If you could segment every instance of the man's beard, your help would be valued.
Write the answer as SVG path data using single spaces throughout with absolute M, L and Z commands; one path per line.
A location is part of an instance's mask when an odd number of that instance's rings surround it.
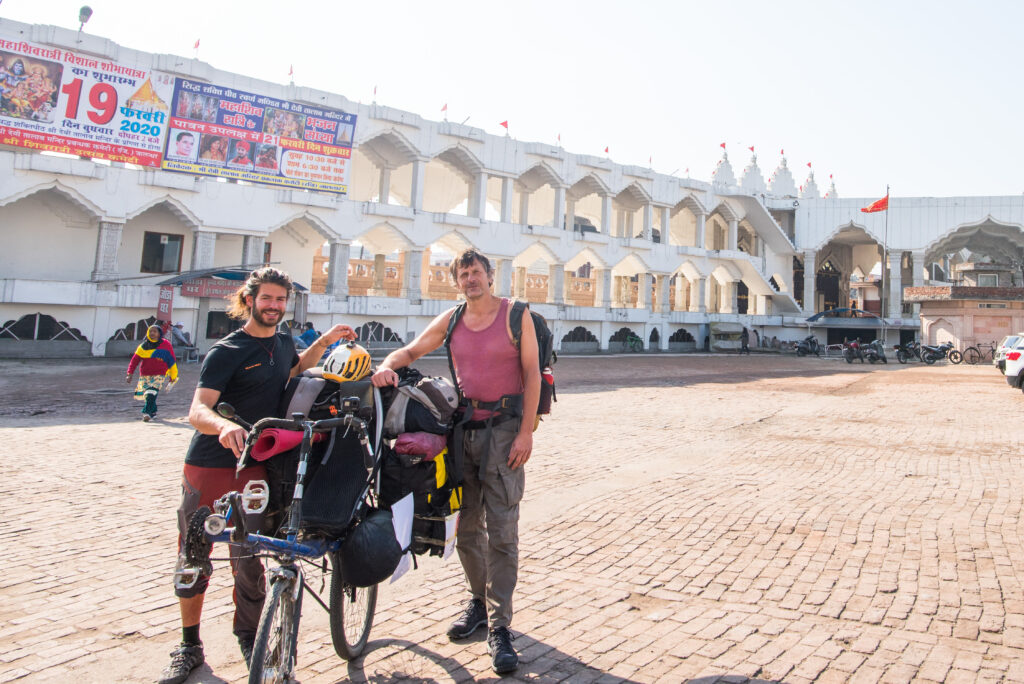
M 276 328 L 283 316 L 283 313 L 276 310 L 258 309 L 254 307 L 252 310 L 252 317 L 260 326 Z M 275 321 L 268 320 L 265 316 L 265 314 L 271 311 L 274 313 L 278 314 Z

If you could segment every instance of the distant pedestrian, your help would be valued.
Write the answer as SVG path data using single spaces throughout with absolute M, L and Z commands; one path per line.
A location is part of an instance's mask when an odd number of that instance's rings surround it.
M 305 322 L 302 334 L 294 337 L 297 349 L 305 349 L 311 346 L 321 335 L 314 329 L 312 322 Z
M 745 327 L 743 327 L 740 337 L 741 347 L 740 354 L 745 353 L 748 355 L 750 354 L 749 343 L 749 330 Z
M 131 359 L 126 374 L 126 382 L 130 383 L 135 369 L 139 368 L 140 375 L 134 395 L 137 400 L 145 402 L 141 412 L 143 421 L 148 423 L 157 413 L 156 397 L 165 384 L 169 390 L 177 380 L 178 374 L 174 352 L 170 343 L 165 339 L 159 326 L 153 325 L 147 329 L 146 337 L 136 350 Z

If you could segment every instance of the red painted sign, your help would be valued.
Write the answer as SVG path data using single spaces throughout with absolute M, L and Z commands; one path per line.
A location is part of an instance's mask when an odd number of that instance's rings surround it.
M 156 318 L 169 324 L 172 321 L 173 307 L 174 287 L 171 285 L 161 285 L 160 288 Z
M 225 280 L 209 278 L 201 278 L 186 282 L 181 284 L 181 296 L 200 297 L 225 298 L 234 294 L 242 284 L 236 281 Z

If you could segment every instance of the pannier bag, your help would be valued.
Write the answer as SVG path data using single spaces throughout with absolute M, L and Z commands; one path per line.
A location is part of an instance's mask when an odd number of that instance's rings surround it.
M 461 508 L 462 491 L 453 472 L 455 467 L 447 447 L 436 455 L 400 454 L 389 447 L 384 450 L 381 474 L 381 501 L 384 506 L 391 506 L 408 494 L 413 494 L 414 510 L 412 552 L 418 554 L 442 555 L 446 538 L 445 519 Z
M 370 587 L 383 581 L 393 574 L 401 559 L 403 551 L 396 537 L 391 510 L 373 510 L 347 535 L 339 551 L 340 567 L 344 583 L 357 587 Z
M 384 402 L 388 407 L 384 418 L 383 436 L 388 439 L 393 439 L 404 433 L 413 432 L 424 432 L 436 434 L 446 434 L 450 428 L 453 415 L 458 405 L 458 395 L 454 386 L 447 378 L 424 376 L 414 368 L 399 369 L 399 385 L 390 391 Z

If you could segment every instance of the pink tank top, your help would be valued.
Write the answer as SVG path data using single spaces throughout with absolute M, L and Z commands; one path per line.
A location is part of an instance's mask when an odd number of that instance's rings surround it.
M 451 348 L 454 366 L 460 389 L 467 398 L 491 402 L 510 394 L 520 394 L 524 391 L 520 353 L 511 342 L 506 324 L 508 315 L 509 299 L 502 298 L 497 314 L 491 325 L 480 331 L 472 331 L 465 324 L 465 318 L 460 318 L 451 335 Z M 486 417 L 479 412 L 475 416 Z

